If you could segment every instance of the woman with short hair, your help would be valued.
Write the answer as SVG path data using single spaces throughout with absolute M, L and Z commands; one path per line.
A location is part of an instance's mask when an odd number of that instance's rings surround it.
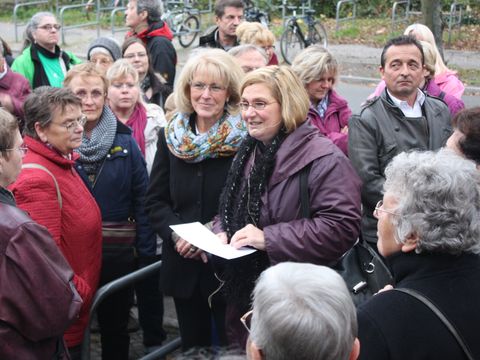
M 451 149 L 461 156 L 473 161 L 477 164 L 478 168 L 480 165 L 480 107 L 472 107 L 474 108 L 465 109 L 457 113 L 455 117 L 452 120 L 452 124 L 454 131 L 446 143 L 446 147 Z
M 263 49 L 267 55 L 268 59 L 268 65 L 277 65 L 279 64 L 277 56 L 275 53 L 275 35 L 267 28 L 266 28 L 261 24 L 257 22 L 249 22 L 243 21 L 237 28 L 236 33 L 239 44 L 252 44 L 257 46 Z
M 106 74 L 109 84 L 107 95 L 108 99 L 108 104 L 110 108 L 120 121 L 128 126 L 132 129 L 132 135 L 137 142 L 146 161 L 148 173 L 150 173 L 156 151 L 159 129 L 167 124 L 163 110 L 157 104 L 145 104 L 141 98 L 138 73 L 132 65 L 125 59 L 121 59 L 113 64 Z
M 73 65 L 81 63 L 81 60 L 70 52 L 62 50 L 58 45 L 60 29 L 61 25 L 57 21 L 55 15 L 49 12 L 39 12 L 32 16 L 26 27 L 26 39 L 25 46 L 22 52 L 15 60 L 12 66 L 12 70 L 21 74 L 29 81 L 32 89 L 46 85 L 46 86 L 61 87 L 66 73 Z
M 348 122 L 352 112 L 347 101 L 334 90 L 334 86 L 338 80 L 339 67 L 336 59 L 329 51 L 319 45 L 312 45 L 301 52 L 296 56 L 292 64 L 292 69 L 300 79 L 306 88 L 310 101 L 309 117 L 312 124 L 316 126 L 323 135 L 327 137 L 348 156 Z
M 480 175 L 474 163 L 463 159 L 449 150 L 441 150 L 437 152 L 415 152 L 398 154 L 385 169 L 384 197 L 375 208 L 374 215 L 378 220 L 378 249 L 392 270 L 395 289 L 413 292 L 428 299 L 446 317 L 471 353 L 471 359 L 480 358 L 480 347 L 477 331 L 480 320 L 480 256 Z M 397 290 L 388 290 L 376 295 L 358 309 L 359 335 L 361 346 L 360 359 L 466 359 L 467 357 L 454 336 L 431 309 L 413 296 Z
M 91 302 L 96 291 L 100 274 L 101 256 L 101 216 L 97 204 L 74 167 L 78 155 L 73 151 L 81 145 L 86 118 L 82 111 L 80 99 L 68 89 L 63 88 L 41 87 L 34 90 L 24 103 L 25 117 L 24 141 L 28 149 L 23 164 L 30 164 L 28 168 L 24 168 L 11 188 L 19 207 L 29 213 L 33 220 L 46 227 L 75 273 L 73 281 L 84 302 L 79 317 L 65 333 L 65 340 L 74 358 L 79 358 L 84 331 L 88 323 Z
M 148 221 L 144 208 L 144 198 L 148 183 L 148 175 L 145 161 L 137 144 L 131 134 L 131 129 L 118 120 L 107 104 L 108 79 L 91 63 L 78 65 L 70 70 L 65 79 L 65 86 L 80 98 L 82 109 L 87 118 L 85 125 L 85 132 L 77 151 L 80 156 L 76 162 L 76 168 L 85 184 L 91 191 L 101 211 L 103 227 L 101 285 L 105 284 L 136 270 L 136 255 L 141 259 L 155 256 L 156 246 L 156 239 Z M 129 350 L 128 317 L 133 298 L 133 287 L 128 287 L 113 294 L 100 304 L 97 311 L 102 344 L 102 357 L 106 359 L 128 359 Z
M 241 102 L 242 116 L 247 126 L 248 135 L 242 144 L 232 164 L 220 199 L 219 214 L 214 223 L 214 232 L 219 234 L 222 240 L 237 248 L 248 246 L 259 250 L 253 254 L 228 261 L 220 277 L 225 281 L 225 291 L 227 298 L 227 333 L 230 343 L 244 348 L 247 334 L 238 318 L 249 309 L 251 292 L 260 273 L 270 265 L 285 261 L 307 262 L 323 265 L 333 265 L 355 242 L 359 233 L 361 213 L 360 204 L 360 181 L 349 161 L 334 144 L 323 136 L 307 119 L 310 102 L 304 86 L 289 67 L 270 66 L 246 74 L 241 86 Z
M 201 49 L 186 62 L 178 81 L 175 96 L 177 112 L 159 137 L 146 204 L 152 225 L 163 240 L 161 282 L 164 293 L 174 298 L 184 350 L 194 347 L 209 347 L 215 344 L 212 333 L 212 321 L 221 345 L 226 345 L 224 318 L 224 302 L 220 294 L 214 294 L 219 284 L 204 253 L 181 238 L 170 229 L 169 225 L 198 221 L 204 223 L 210 222 L 217 212 L 218 201 L 231 162 L 246 134 L 244 124 L 239 114 L 238 104 L 240 100 L 239 87 L 243 72 L 234 59 L 223 50 L 215 49 Z

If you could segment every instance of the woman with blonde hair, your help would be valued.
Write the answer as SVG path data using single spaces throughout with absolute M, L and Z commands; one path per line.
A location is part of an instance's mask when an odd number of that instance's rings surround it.
M 404 32 L 404 35 L 409 35 L 414 37 L 418 40 L 428 42 L 432 47 L 436 55 L 435 72 L 434 80 L 441 90 L 448 94 L 452 95 L 459 99 L 462 97 L 465 87 L 463 83 L 458 79 L 457 72 L 449 69 L 444 62 L 436 44 L 433 34 L 429 28 L 425 25 L 416 23 L 407 27 Z
M 126 59 L 122 59 L 115 62 L 107 72 L 106 76 L 109 82 L 109 85 L 107 94 L 109 106 L 118 119 L 132 129 L 132 135 L 139 145 L 140 149 L 146 160 L 148 173 L 150 173 L 152 167 L 156 149 L 156 145 L 160 128 L 166 125 L 166 121 L 164 113 L 160 106 L 152 103 L 148 104 L 144 103 L 141 94 L 138 72 Z
M 237 27 L 236 32 L 237 38 L 240 44 L 252 44 L 257 46 L 263 49 L 266 53 L 269 61 L 267 65 L 278 65 L 278 59 L 275 53 L 275 37 L 273 33 L 258 22 L 243 22 Z
M 292 64 L 292 69 L 300 79 L 306 88 L 310 101 L 309 117 L 312 124 L 316 126 L 324 136 L 328 137 L 335 144 L 348 156 L 348 121 L 352 113 L 347 102 L 344 98 L 337 94 L 333 88 L 338 79 L 338 63 L 332 54 L 320 45 L 312 45 L 301 52 L 296 56 Z
M 465 106 L 463 101 L 446 92 L 441 90 L 441 89 L 434 80 L 435 68 L 436 61 L 437 55 L 435 50 L 430 43 L 423 41 L 419 41 L 421 45 L 424 53 L 425 69 L 425 80 L 420 84 L 420 88 L 426 93 L 432 96 L 438 97 L 444 101 L 447 105 L 451 113 L 452 117 L 458 112 L 464 108 Z
M 209 347 L 213 345 L 212 333 L 214 329 L 222 346 L 226 343 L 224 325 L 225 305 L 220 293 L 210 297 L 219 285 L 204 253 L 181 238 L 170 229 L 169 225 L 198 221 L 204 223 L 210 222 L 217 212 L 219 195 L 222 189 L 233 158 L 247 132 L 239 113 L 240 94 L 239 89 L 243 71 L 230 55 L 219 49 L 201 49 L 190 57 L 183 68 L 174 93 L 176 112 L 159 137 L 146 203 L 152 225 L 163 240 L 162 257 L 161 286 L 165 294 L 173 296 L 178 318 L 183 350 L 195 347 Z
M 257 278 L 268 266 L 285 261 L 306 262 L 323 265 L 333 265 L 355 242 L 359 232 L 361 215 L 360 204 L 360 181 L 349 161 L 334 144 L 323 136 L 307 119 L 310 102 L 303 84 L 289 67 L 271 66 L 256 70 L 246 75 L 241 86 L 241 102 L 242 116 L 247 126 L 248 135 L 242 144 L 232 164 L 220 200 L 219 213 L 214 222 L 214 231 L 225 243 L 229 243 L 236 248 L 247 246 L 259 250 L 251 255 L 228 261 L 219 275 L 225 282 L 225 291 L 227 303 L 227 333 L 230 343 L 244 348 L 248 334 L 238 319 L 250 308 L 250 296 Z

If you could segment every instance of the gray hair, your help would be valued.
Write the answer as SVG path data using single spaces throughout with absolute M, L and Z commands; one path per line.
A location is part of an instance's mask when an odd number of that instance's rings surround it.
M 437 152 L 418 152 L 402 153 L 396 156 L 387 167 L 385 171 L 386 180 L 384 184 L 384 190 L 399 200 L 395 212 L 399 216 L 393 216 L 392 221 L 395 228 L 394 235 L 397 242 L 404 243 L 409 235 L 416 234 L 418 238 L 416 248 L 416 253 L 427 252 L 433 252 L 450 254 L 471 253 L 480 254 L 480 173 L 473 162 L 462 158 L 450 150 L 444 149 Z
M 334 271 L 327 267 L 309 264 L 285 262 L 269 268 L 261 274 L 253 293 L 253 312 L 251 324 L 251 339 L 262 351 L 267 359 L 285 360 L 290 359 L 318 359 L 341 360 L 349 358 L 357 333 L 357 321 L 355 308 L 348 290 L 342 278 Z
M 325 48 L 319 45 L 312 45 L 303 50 L 297 55 L 292 63 L 292 69 L 305 86 L 313 81 L 318 80 L 323 74 L 331 73 L 334 78 L 334 84 L 337 80 L 338 74 L 338 64 L 334 56 Z
M 23 48 L 24 49 L 34 43 L 35 39 L 34 41 L 33 32 L 37 29 L 41 22 L 44 17 L 51 17 L 56 18 L 56 17 L 53 13 L 45 11 L 41 12 L 39 12 L 33 15 L 32 17 L 27 24 L 25 30 L 25 37 L 24 41 Z
M 146 11 L 148 15 L 147 20 L 148 24 L 149 24 L 160 21 L 161 19 L 162 12 L 162 8 L 161 1 L 159 0 L 136 0 L 137 2 L 137 14 L 139 14 L 143 11 Z
M 251 44 L 242 44 L 244 45 L 239 45 L 232 48 L 228 51 L 229 54 L 234 57 L 240 56 L 245 54 L 251 52 L 255 51 L 259 53 L 265 61 L 265 65 L 267 65 L 269 61 L 268 57 L 265 51 L 261 48 L 255 45 Z
M 9 155 L 8 151 L 4 151 L 7 149 L 11 149 L 14 145 L 15 137 L 15 133 L 19 128 L 18 123 L 14 116 L 2 107 L 0 107 L 0 155 L 7 159 Z
M 0 58 L 4 58 L 4 53 L 5 49 L 4 48 L 3 43 L 4 42 L 0 41 Z
M 47 86 L 42 86 L 33 90 L 33 91 L 27 98 L 24 104 L 25 134 L 31 136 L 32 138 L 39 139 L 35 129 L 35 123 L 39 123 L 42 128 L 48 127 L 51 122 L 58 111 L 64 112 L 67 106 L 75 106 L 82 107 L 81 99 L 74 94 L 71 89 L 65 87 L 63 88 L 59 88 Z

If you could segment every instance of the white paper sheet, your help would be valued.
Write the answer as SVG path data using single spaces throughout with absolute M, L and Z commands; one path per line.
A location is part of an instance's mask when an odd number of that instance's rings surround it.
M 177 225 L 172 225 L 169 227 L 179 235 L 179 236 L 195 246 L 207 252 L 226 259 L 233 259 L 251 254 L 258 250 L 249 248 L 236 249 L 228 244 L 223 244 L 217 236 L 207 228 L 199 222 L 192 223 L 189 223 Z

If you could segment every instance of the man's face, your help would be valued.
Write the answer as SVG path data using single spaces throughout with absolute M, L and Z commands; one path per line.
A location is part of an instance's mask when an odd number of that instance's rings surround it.
M 424 73 L 423 74 L 424 67 L 422 64 L 422 57 L 419 49 L 414 44 L 408 45 L 392 46 L 388 48 L 385 54 L 385 66 L 380 69 L 382 76 L 387 88 L 393 96 L 401 100 L 407 100 L 415 94 L 422 81 Z
M 140 24 L 145 21 L 146 17 L 146 12 L 144 11 L 139 14 L 137 12 L 137 1 L 135 0 L 130 0 L 127 5 L 127 9 L 125 11 L 125 18 L 126 26 L 132 29 L 134 29 Z
M 224 15 L 221 17 L 216 17 L 216 23 L 218 27 L 220 32 L 225 36 L 230 37 L 236 37 L 236 29 L 239 24 L 243 21 L 243 8 L 239 8 L 228 6 L 225 9 Z
M 249 51 L 235 57 L 235 58 L 245 73 L 253 71 L 259 68 L 267 66 L 265 59 L 258 51 Z

